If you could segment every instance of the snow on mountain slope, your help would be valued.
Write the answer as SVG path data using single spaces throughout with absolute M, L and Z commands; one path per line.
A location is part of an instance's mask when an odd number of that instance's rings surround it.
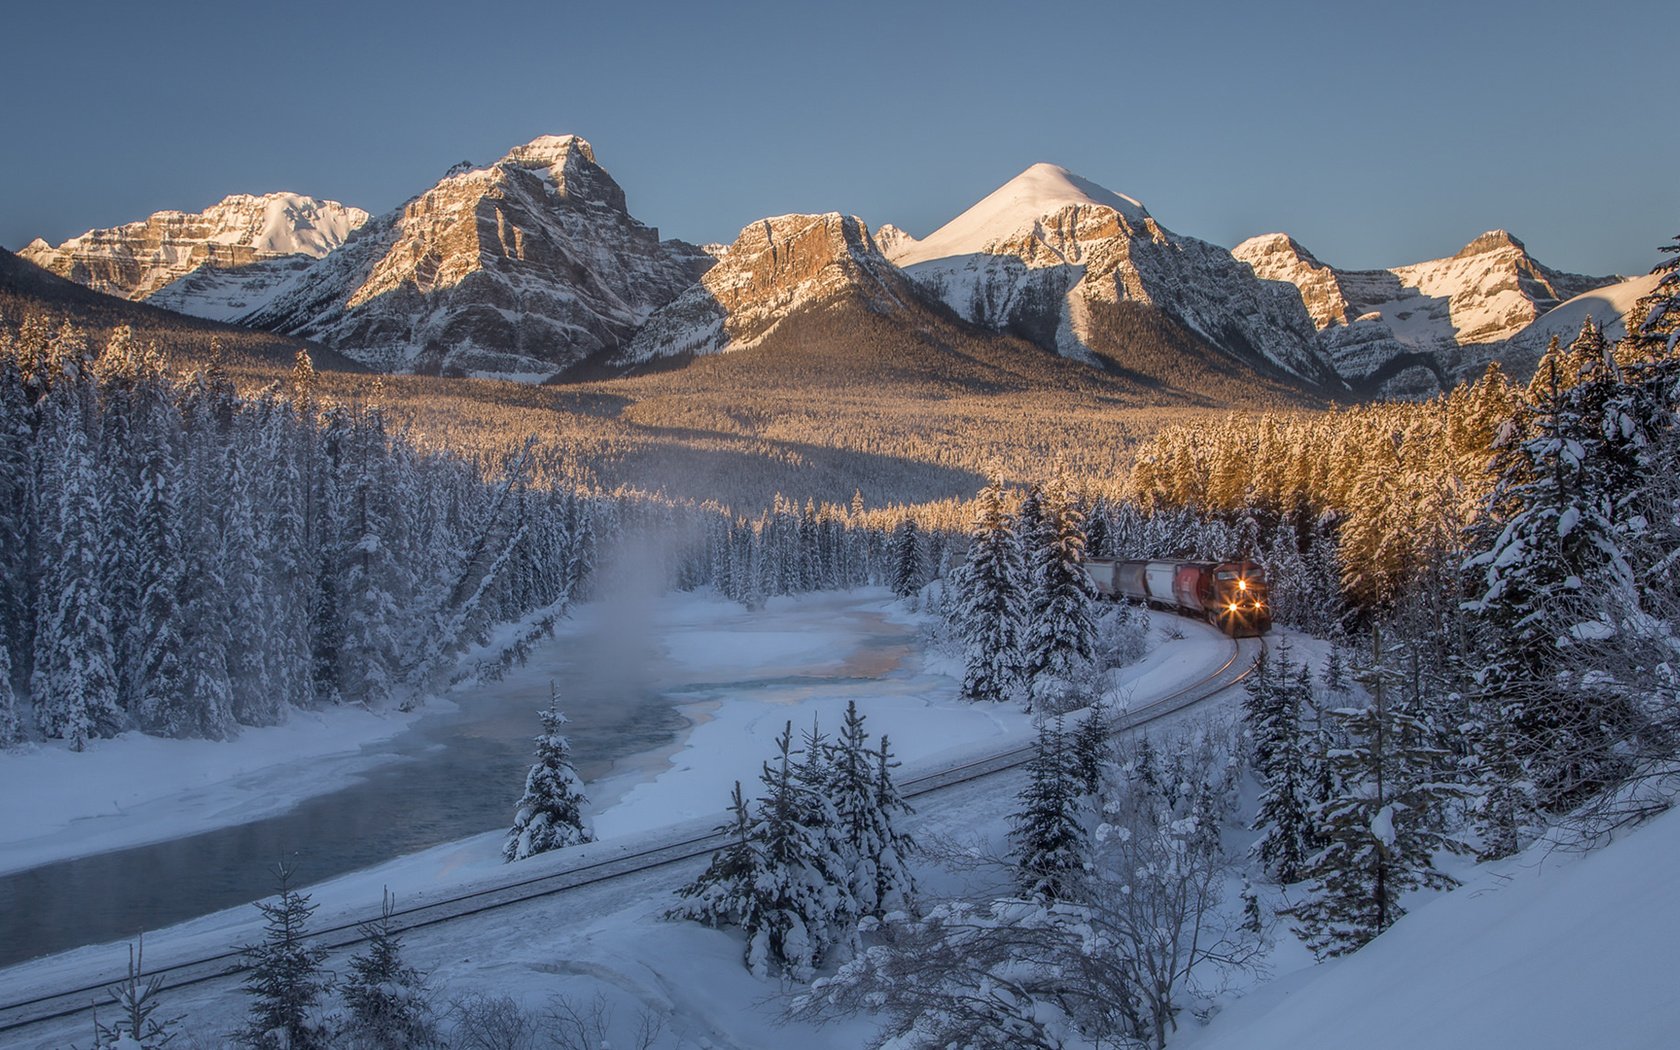
M 689 354 L 704 355 L 753 346 L 773 332 L 794 309 L 817 306 L 841 296 L 855 296 L 872 312 L 889 313 L 917 300 L 901 273 L 882 256 L 863 221 L 854 216 L 829 213 L 818 215 L 785 215 L 761 220 L 745 227 L 717 264 L 684 293 L 652 317 L 611 363 L 623 367 Z
M 1246 240 L 1232 251 L 1262 279 L 1294 286 L 1318 329 L 1325 354 L 1345 380 L 1392 394 L 1426 394 L 1480 371 L 1491 360 L 1504 356 L 1505 343 L 1562 301 L 1617 280 L 1558 272 L 1534 260 L 1521 241 L 1504 230 L 1482 233 L 1450 257 L 1383 270 L 1342 270 L 1325 265 L 1286 234 L 1268 234 Z
M 291 255 L 279 258 L 263 260 L 234 268 L 202 266 L 178 278 L 150 295 L 147 301 L 153 305 L 190 315 L 225 322 L 233 322 L 266 306 L 291 286 L 294 279 L 309 269 L 314 260 L 305 255 Z
M 1223 248 L 1166 230 L 1136 201 L 1051 164 L 1036 164 L 924 239 L 915 240 L 894 229 L 889 257 L 923 287 L 968 320 L 996 329 L 1013 331 L 1074 359 L 1123 358 L 1124 347 L 1105 345 L 1098 314 L 1123 302 L 1156 309 L 1231 357 L 1252 367 L 1280 370 L 1311 384 L 1333 386 L 1337 380 L 1317 351 L 1316 328 L 1297 296 L 1259 278 Z
M 1112 209 L 1133 225 L 1142 225 L 1149 217 L 1141 202 L 1108 190 L 1061 167 L 1046 163 L 1033 165 L 923 240 L 907 239 L 892 259 L 903 268 L 936 259 L 985 251 L 992 246 L 1031 232 L 1035 221 L 1069 206 L 1085 206 Z
M 516 148 L 485 168 L 457 165 L 437 184 L 396 210 L 370 222 L 339 250 L 254 297 L 261 304 L 241 319 L 248 324 L 319 340 L 376 369 L 477 374 L 541 380 L 564 372 L 596 354 L 620 347 L 647 318 L 697 279 L 714 261 L 703 248 L 659 240 L 658 231 L 629 216 L 622 188 L 597 164 L 591 145 L 576 136 L 544 136 Z
M 1583 322 L 1590 318 L 1603 330 L 1607 339 L 1614 341 L 1626 334 L 1626 316 L 1642 298 L 1654 293 L 1661 279 L 1660 275 L 1649 274 L 1631 278 L 1578 295 L 1555 307 L 1524 328 L 1505 343 L 1503 361 L 1510 370 L 1531 373 L 1553 336 L 1566 344 L 1579 332 Z
M 160 211 L 143 220 L 113 228 L 92 230 L 54 247 L 37 238 L 19 254 L 36 265 L 99 291 L 132 299 L 147 299 L 158 290 L 203 267 L 236 268 L 271 259 L 299 255 L 318 258 L 332 251 L 369 218 L 363 210 L 294 193 L 281 192 L 262 195 L 232 195 L 199 213 Z
M 1680 919 L 1680 897 L 1673 890 L 1674 859 L 1680 856 L 1680 810 L 1663 815 L 1603 848 L 1584 854 L 1535 848 L 1507 861 L 1477 867 L 1463 887 L 1420 905 L 1384 934 L 1351 956 L 1284 977 L 1224 1009 L 1206 1029 L 1187 1031 L 1175 1050 L 1381 1050 L 1521 1048 L 1525 1050 L 1577 1050 L 1584 1047 L 1648 1050 L 1673 1048 L 1680 1029 L 1680 985 L 1672 963 Z

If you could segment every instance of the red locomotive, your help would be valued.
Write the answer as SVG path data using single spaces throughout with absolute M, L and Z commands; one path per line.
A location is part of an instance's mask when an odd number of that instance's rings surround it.
M 1272 617 L 1265 576 L 1260 564 L 1247 561 L 1220 562 L 1122 561 L 1096 559 L 1085 562 L 1085 567 L 1101 596 L 1110 600 L 1125 598 L 1176 610 L 1184 614 L 1204 618 L 1232 637 L 1258 636 L 1271 629 Z

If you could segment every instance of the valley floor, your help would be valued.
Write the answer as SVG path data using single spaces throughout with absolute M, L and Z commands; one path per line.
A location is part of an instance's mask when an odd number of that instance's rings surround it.
M 1500 864 L 1456 868 L 1465 885 L 1458 891 L 1410 901 L 1412 913 L 1365 950 L 1318 967 L 1280 924 L 1264 976 L 1201 1002 L 1217 1010 L 1206 1025 L 1187 1011 L 1169 1045 L 1196 1050 L 1344 1047 L 1668 1047 L 1680 1022 L 1680 994 L 1666 960 L 1680 919 L 1668 872 L 1680 850 L 1680 815 L 1670 814 L 1596 852 L 1581 854 L 1538 847 Z M 692 725 L 673 743 L 590 781 L 600 842 L 523 862 L 532 874 L 678 838 L 716 823 L 732 780 L 750 781 L 785 722 L 835 724 L 848 696 L 859 700 L 872 730 L 888 732 L 905 764 L 900 777 L 1031 737 L 1031 720 L 1014 710 L 976 709 L 955 700 L 955 660 L 923 645 L 919 617 L 881 591 L 776 600 L 756 613 L 699 594 L 675 598 L 656 612 L 659 651 L 689 682 L 680 706 Z M 739 935 L 662 918 L 674 890 L 705 863 L 698 858 L 408 934 L 407 953 L 451 1002 L 473 995 L 507 996 L 535 1014 L 563 999 L 587 1013 L 600 1006 L 610 1044 L 632 1046 L 644 1018 L 663 1022 L 662 1047 L 849 1049 L 865 1045 L 874 1029 L 867 1017 L 821 1028 L 782 1022 L 782 1009 L 798 988 L 753 979 L 741 965 Z M 910 827 L 945 860 L 921 867 L 924 891 L 936 896 L 991 892 L 1006 876 L 986 859 L 1004 854 L 1012 799 L 1023 781 L 1019 772 L 957 787 L 925 805 Z M 498 828 L 310 887 L 320 925 L 368 912 L 385 886 L 410 904 L 508 877 Z M 1110 679 L 1114 698 L 1155 696 L 1219 663 L 1226 648 L 1218 637 L 1189 623 L 1181 640 L 1154 629 L 1148 656 Z M 149 961 L 221 949 L 256 935 L 255 911 L 246 906 L 147 935 Z M 84 949 L 0 972 L 0 1000 L 85 979 L 121 962 L 121 946 Z M 165 1010 L 191 1018 L 189 1046 L 211 1046 L 243 1016 L 244 997 L 224 983 L 169 993 Z M 86 1021 L 39 1027 L 20 1045 L 46 1047 L 87 1041 Z M 529 665 L 493 688 L 533 689 L 556 670 L 539 649 Z M 588 606 L 562 630 L 612 634 L 618 611 Z M 1282 631 L 1298 658 L 1321 659 L 1322 643 Z M 1231 715 L 1242 694 L 1232 689 L 1207 707 Z
M 621 762 L 589 782 L 598 843 L 521 862 L 535 875 L 544 865 L 572 864 L 707 830 L 721 820 L 731 784 L 741 778 L 751 795 L 759 766 L 785 724 L 837 726 L 847 701 L 856 700 L 871 732 L 889 734 L 904 777 L 1028 741 L 1034 732 L 1030 718 L 1016 708 L 976 707 L 956 699 L 956 660 L 926 650 L 921 629 L 928 617 L 909 612 L 883 590 L 773 600 L 757 612 L 701 594 L 667 596 L 652 608 L 587 605 L 561 627 L 561 636 L 504 679 L 449 698 L 456 706 L 484 702 L 483 690 L 545 696 L 550 678 L 567 679 L 557 657 L 567 639 L 585 638 L 608 666 L 635 659 L 615 644 L 632 621 L 657 640 L 657 673 L 690 726 L 671 744 Z M 408 905 L 510 877 L 499 856 L 504 830 L 497 828 L 313 886 L 318 926 L 367 915 L 387 887 Z M 255 770 L 239 769 L 222 783 L 206 785 L 211 770 L 161 780 L 143 809 L 158 816 L 147 826 L 197 830 L 204 815 L 237 820 L 243 793 L 274 790 L 274 806 L 332 786 L 319 772 L 328 768 L 351 777 L 379 758 L 377 750 Z M 709 969 L 723 971 L 715 954 L 734 955 L 731 937 L 657 921 L 681 872 L 668 869 L 565 895 L 554 903 L 514 907 L 508 920 L 535 952 L 543 949 L 527 932 L 533 917 L 555 907 L 681 942 L 698 937 L 713 945 Z M 1116 673 L 1114 699 L 1122 705 L 1130 694 L 1157 695 L 1216 668 L 1229 652 L 1226 641 L 1193 624 L 1176 640 L 1152 631 L 1152 648 L 1141 662 Z M 152 964 L 224 950 L 256 936 L 256 911 L 245 905 L 147 934 L 147 958 Z M 13 1001 L 32 991 L 101 979 L 125 953 L 119 945 L 72 951 L 0 972 L 0 1001 Z M 106 842 L 124 842 L 123 822 L 99 817 L 96 791 L 87 814 L 67 804 L 45 809 L 19 841 L 50 841 L 54 831 L 85 827 L 69 849 L 100 849 L 99 829 L 111 829 Z M 71 782 L 76 764 L 107 760 L 116 782 L 127 778 L 126 759 L 176 742 L 133 739 L 107 743 L 103 754 L 42 753 L 38 765 Z M 421 958 L 453 992 L 483 980 L 470 964 L 457 971 L 447 963 L 460 923 L 423 938 L 437 947 Z M 995 784 L 975 795 L 975 809 L 950 818 L 944 803 L 931 829 L 960 830 L 984 824 L 999 812 Z M 251 731 L 231 748 L 256 754 L 283 746 L 293 728 Z M 640 904 L 632 920 L 587 902 L 595 896 L 620 901 L 626 893 Z M 612 952 L 635 954 L 635 938 L 616 943 Z M 550 968 L 531 963 L 539 987 Z M 582 936 L 567 920 L 564 937 Z M 668 958 L 663 947 L 645 958 Z

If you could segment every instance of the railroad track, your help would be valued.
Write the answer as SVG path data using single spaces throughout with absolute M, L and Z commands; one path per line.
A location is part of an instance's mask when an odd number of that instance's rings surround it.
M 724 834 L 709 832 L 644 849 L 393 911 L 392 925 L 399 933 L 426 928 L 614 879 L 706 856 L 725 843 Z M 1262 638 L 1233 640 L 1231 653 L 1215 671 L 1163 697 L 1114 718 L 1110 735 L 1132 731 L 1180 712 L 1227 689 L 1246 678 L 1265 646 Z M 115 972 L 107 979 L 68 990 L 41 994 L 0 1005 L 0 1035 L 90 1011 L 123 976 Z M 906 799 L 920 798 L 1021 767 L 1032 758 L 1033 746 L 1025 745 L 902 781 L 899 788 Z M 161 979 L 161 990 L 179 989 L 237 975 L 247 968 L 241 951 L 231 950 L 154 969 L 145 976 Z M 365 942 L 358 919 L 313 931 L 309 943 L 335 951 Z M 1248 642 L 1249 659 L 1241 663 Z

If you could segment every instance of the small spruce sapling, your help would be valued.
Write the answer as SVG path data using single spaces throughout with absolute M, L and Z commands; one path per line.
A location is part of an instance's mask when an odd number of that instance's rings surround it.
M 583 810 L 589 802 L 569 757 L 569 741 L 560 731 L 567 719 L 559 709 L 557 690 L 551 682 L 550 703 L 540 713 L 544 733 L 536 737 L 537 759 L 528 772 L 524 792 L 516 808 L 515 818 L 503 849 L 504 860 L 510 862 L 551 850 L 593 841 L 593 834 Z

